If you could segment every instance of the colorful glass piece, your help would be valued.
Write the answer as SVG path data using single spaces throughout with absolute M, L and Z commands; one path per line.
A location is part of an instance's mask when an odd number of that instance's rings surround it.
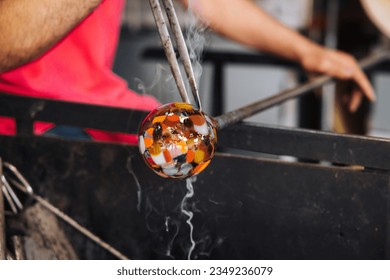
M 163 105 L 154 110 L 146 117 L 141 126 L 139 132 L 139 145 L 140 151 L 149 167 L 159 175 L 166 178 L 186 178 L 197 174 L 204 170 L 209 164 L 214 154 L 217 140 L 216 127 L 211 118 L 191 105 L 177 102 Z

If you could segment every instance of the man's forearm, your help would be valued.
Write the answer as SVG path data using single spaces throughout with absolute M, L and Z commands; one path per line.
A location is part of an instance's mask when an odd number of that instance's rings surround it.
M 349 79 L 355 81 L 364 95 L 371 101 L 375 101 L 375 95 L 372 87 L 367 77 L 358 64 L 355 58 L 348 54 L 338 51 L 325 48 L 308 39 L 291 29 L 278 22 L 249 0 L 179 0 L 189 7 L 208 25 L 215 31 L 229 38 L 242 43 L 248 46 L 293 60 L 298 62 L 308 71 L 332 76 L 341 79 Z M 357 108 L 360 102 L 362 94 L 353 94 L 350 104 L 350 109 L 353 113 Z
M 305 52 L 317 46 L 298 33 L 283 25 L 254 4 L 253 2 L 246 0 L 179 0 L 186 5 L 190 5 L 197 15 L 216 32 L 235 41 L 251 47 L 297 61 L 301 61 Z
M 103 0 L 0 0 L 0 32 L 1 36 L 0 45 L 0 73 L 9 70 L 38 58 L 59 41 L 79 23 L 91 13 L 99 4 Z

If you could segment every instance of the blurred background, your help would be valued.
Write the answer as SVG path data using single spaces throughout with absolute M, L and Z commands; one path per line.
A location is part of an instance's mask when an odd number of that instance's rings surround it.
M 308 80 L 310 76 L 303 72 L 297 65 L 270 57 L 226 40 L 206 29 L 194 43 L 200 54 L 200 64 L 195 70 L 198 74 L 199 87 L 204 110 L 211 115 L 215 116 L 269 96 Z M 361 58 L 388 44 L 384 29 L 377 23 L 364 2 L 371 4 L 375 2 L 384 7 L 390 7 L 390 0 L 326 0 L 257 0 L 256 3 L 280 21 L 322 45 L 347 51 L 357 58 Z M 386 109 L 390 104 L 390 74 L 384 69 L 370 73 L 370 78 L 375 88 L 378 99 L 374 105 L 365 102 L 356 114 L 349 114 L 338 101 L 351 89 L 349 83 L 339 82 L 334 85 L 328 85 L 302 98 L 290 101 L 259 114 L 247 120 L 252 122 L 333 131 L 341 133 L 363 134 L 390 137 L 390 111 Z M 148 2 L 143 0 L 127 0 L 120 41 L 115 64 L 114 71 L 127 80 L 130 88 L 138 92 L 152 94 L 164 103 L 180 100 L 164 56 Z M 178 16 L 185 32 L 198 30 L 199 26 L 190 12 L 177 5 Z

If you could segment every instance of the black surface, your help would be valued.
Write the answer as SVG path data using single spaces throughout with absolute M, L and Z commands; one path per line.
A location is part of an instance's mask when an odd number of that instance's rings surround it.
M 48 99 L 42 99 L 13 95 L 4 93 L 0 93 L 0 115 L 3 116 L 15 117 L 17 124 L 18 134 L 23 135 L 32 135 L 33 121 L 51 122 L 60 125 L 67 125 L 79 127 L 100 129 L 108 131 L 121 132 L 136 133 L 142 121 L 149 112 L 132 110 L 106 106 L 96 106 L 71 102 L 66 102 Z
M 294 128 L 286 128 L 266 125 L 254 124 L 241 124 L 232 126 L 220 131 L 219 136 L 219 146 L 276 155 L 286 155 L 309 160 L 323 161 L 334 163 L 352 165 L 359 165 L 368 168 L 378 169 L 387 172 L 390 170 L 390 140 L 385 138 L 380 138 L 348 135 Z
M 192 258 L 199 259 L 389 259 L 388 229 L 389 223 L 389 177 L 387 172 L 372 171 L 366 172 L 352 168 L 288 162 L 219 154 L 194 184 L 195 194 L 188 202 L 188 208 L 194 212 L 194 237 L 196 245 Z M 16 165 L 32 184 L 35 190 L 131 258 L 142 259 L 167 259 L 167 248 L 172 244 L 171 256 L 180 259 L 186 258 L 190 245 L 187 218 L 180 210 L 180 203 L 186 192 L 185 181 L 162 179 L 149 170 L 139 157 L 137 147 L 89 142 L 66 141 L 54 138 L 32 137 L 0 137 L 0 154 L 3 159 Z M 91 259 L 112 258 L 69 228 L 69 234 L 81 257 Z M 132 158 L 132 164 L 142 187 L 141 205 L 138 212 L 137 188 L 134 179 L 128 170 L 128 160 Z

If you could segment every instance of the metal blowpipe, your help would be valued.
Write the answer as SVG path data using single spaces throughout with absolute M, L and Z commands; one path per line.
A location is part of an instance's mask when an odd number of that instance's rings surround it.
M 294 88 L 286 90 L 272 96 L 250 104 L 235 110 L 214 118 L 217 123 L 218 128 L 222 129 L 226 127 L 237 123 L 262 111 L 291 99 L 305 94 L 314 89 L 334 80 L 332 77 L 323 75 L 318 77 L 317 77 L 310 81 L 302 84 Z M 390 58 L 390 49 L 384 49 L 384 50 L 376 52 L 359 61 L 359 64 L 362 69 L 366 69 L 384 61 Z

